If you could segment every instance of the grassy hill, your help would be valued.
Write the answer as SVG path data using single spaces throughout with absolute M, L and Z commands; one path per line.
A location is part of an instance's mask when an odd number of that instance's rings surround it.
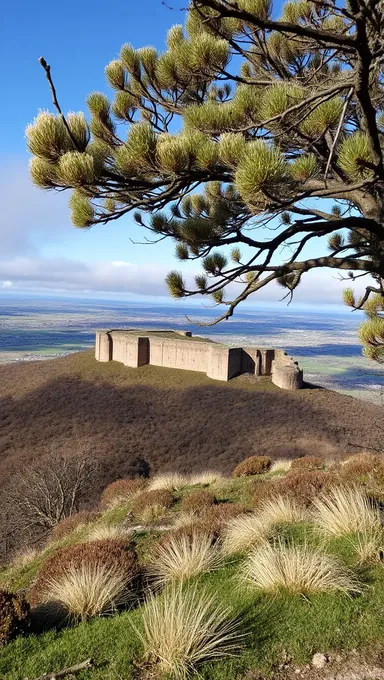
M 0 677 L 15 680 L 34 678 L 94 657 L 95 668 L 78 673 L 79 680 L 141 680 L 152 678 L 180 678 L 199 674 L 206 680 L 251 680 L 267 678 L 295 678 L 302 669 L 302 677 L 315 678 L 329 677 L 308 666 L 315 652 L 327 655 L 331 674 L 348 659 L 357 674 L 364 658 L 379 658 L 377 650 L 384 642 L 384 571 L 382 559 L 384 540 L 379 504 L 384 495 L 384 466 L 380 459 L 368 455 L 350 458 L 345 464 L 326 469 L 319 460 L 303 459 L 290 470 L 288 464 L 278 463 L 258 475 L 228 478 L 216 474 L 194 478 L 175 475 L 154 478 L 139 489 L 105 493 L 99 517 L 64 526 L 59 540 L 54 535 L 39 552 L 26 552 L 0 573 L 0 587 L 25 592 L 34 604 L 32 627 L 0 650 Z M 79 601 L 84 605 L 85 596 L 69 599 L 64 583 L 69 571 L 76 574 L 80 563 L 70 562 L 70 551 L 80 546 L 84 563 L 104 559 L 106 536 L 109 544 L 134 546 L 143 579 L 144 595 L 134 592 L 128 604 L 108 616 L 79 617 Z M 195 616 L 196 606 L 187 612 L 183 608 L 189 597 L 197 603 L 209 595 L 234 625 L 233 642 L 237 647 L 233 656 L 227 657 L 218 649 L 217 659 L 195 658 L 189 672 L 183 676 L 185 656 L 198 645 L 185 617 Z M 173 644 L 178 652 L 168 674 L 160 649 L 167 659 Z M 363 666 L 368 674 L 336 677 L 378 677 L 372 664 Z M 55 600 L 45 594 L 55 579 L 59 584 Z M 62 603 L 73 613 L 59 624 Z M 145 626 L 149 621 L 158 638 L 149 640 Z M 161 506 L 163 490 L 172 498 L 169 507 Z M 156 621 L 154 604 L 163 615 Z M 178 598 L 176 611 L 170 607 L 174 597 Z M 0 635 L 3 618 L 0 610 Z

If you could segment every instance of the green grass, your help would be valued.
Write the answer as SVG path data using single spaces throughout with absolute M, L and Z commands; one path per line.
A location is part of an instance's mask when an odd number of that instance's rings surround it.
M 335 555 L 356 573 L 362 585 L 362 593 L 351 597 L 338 593 L 319 593 L 306 598 L 283 591 L 273 595 L 253 590 L 240 581 L 239 572 L 244 555 L 239 554 L 226 558 L 221 569 L 200 576 L 193 580 L 199 587 L 206 589 L 243 621 L 243 630 L 247 634 L 245 648 L 238 657 L 205 664 L 199 669 L 203 680 L 244 680 L 249 670 L 261 672 L 265 678 L 270 677 L 285 657 L 290 657 L 296 665 L 307 664 L 315 652 L 346 652 L 354 647 L 363 653 L 371 648 L 384 644 L 384 568 L 382 564 L 357 565 L 357 556 L 353 547 L 352 535 L 325 540 L 308 520 L 295 524 L 281 525 L 275 529 L 280 539 L 296 544 L 305 543 L 315 546 L 322 546 L 325 551 Z M 96 666 L 94 670 L 85 670 L 76 677 L 80 680 L 139 680 L 142 676 L 140 666 L 144 662 L 142 645 L 132 623 L 140 625 L 140 608 L 110 617 L 99 618 L 79 625 L 18 638 L 0 650 L 0 678 L 6 680 L 23 680 L 59 670 L 93 656 Z M 14 590 L 28 587 L 45 557 L 58 547 L 75 543 L 85 537 L 85 528 L 50 546 L 25 567 L 5 569 L 0 575 L 0 587 L 6 584 Z M 250 478 L 229 479 L 210 488 L 221 501 L 248 503 Z M 153 544 L 162 534 L 155 525 L 135 534 L 136 548 L 141 564 L 145 565 L 150 558 Z M 116 524 L 126 519 L 132 505 L 127 502 L 106 511 L 93 525 L 101 522 Z M 170 524 L 178 511 L 181 498 L 198 487 L 189 487 L 175 494 L 175 505 L 166 515 L 163 523 Z
M 336 594 L 318 594 L 307 599 L 282 593 L 275 597 L 251 592 L 240 586 L 236 577 L 239 558 L 220 570 L 201 577 L 198 581 L 243 617 L 245 630 L 249 632 L 246 648 L 239 658 L 208 664 L 201 669 L 202 677 L 208 680 L 231 680 L 242 677 L 250 668 L 257 668 L 268 674 L 276 667 L 285 653 L 293 657 L 296 664 L 307 663 L 315 651 L 334 650 L 346 650 L 384 642 L 384 569 L 380 566 L 369 569 L 365 575 L 370 582 L 361 595 L 354 598 Z M 95 680 L 127 680 L 135 677 L 136 667 L 133 663 L 141 661 L 141 645 L 130 623 L 131 619 L 139 620 L 138 610 L 110 618 L 102 618 L 57 632 L 49 632 L 18 639 L 5 647 L 0 654 L 0 677 L 12 680 L 23 680 L 76 663 L 91 656 L 96 661 L 96 670 L 83 672 L 77 677 Z

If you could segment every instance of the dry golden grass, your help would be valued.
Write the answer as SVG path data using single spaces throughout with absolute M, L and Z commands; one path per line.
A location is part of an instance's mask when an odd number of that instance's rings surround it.
M 156 671 L 178 680 L 183 680 L 196 674 L 196 670 L 201 663 L 234 655 L 241 649 L 244 637 L 240 630 L 240 625 L 237 619 L 232 618 L 230 611 L 217 603 L 211 595 L 194 587 L 187 589 L 178 584 L 166 590 L 161 597 L 150 596 L 144 606 L 142 613 L 142 628 L 135 629 L 143 644 L 147 658 L 156 664 Z
M 269 471 L 272 473 L 281 472 L 281 473 L 286 472 L 288 472 L 291 468 L 292 464 L 292 460 L 290 459 L 277 459 L 273 461 Z
M 192 474 L 189 478 L 189 485 L 193 486 L 197 485 L 208 486 L 220 483 L 220 482 L 226 478 L 220 472 L 216 471 L 204 471 L 200 473 Z
M 338 486 L 314 499 L 313 504 L 314 507 L 313 518 L 319 529 L 325 534 L 335 536 L 339 536 L 351 533 L 371 531 L 381 526 L 381 518 L 379 508 L 371 504 L 364 492 L 356 487 L 344 487 Z
M 128 540 L 132 535 L 132 530 L 122 527 L 118 525 L 107 524 L 103 525 L 101 524 L 93 527 L 91 531 L 87 535 L 86 540 L 91 541 L 95 541 L 109 539 L 123 540 L 126 539 Z
M 142 511 L 137 515 L 139 520 L 144 524 L 150 524 L 159 520 L 163 518 L 167 514 L 167 509 L 164 505 L 160 504 L 155 504 L 148 506 L 144 507 Z
M 363 564 L 369 562 L 379 562 L 383 561 L 384 551 L 384 536 L 382 528 L 373 526 L 358 533 L 351 538 L 351 543 L 358 557 L 358 563 Z
M 266 527 L 272 527 L 279 524 L 292 523 L 304 521 L 306 518 L 307 514 L 305 510 L 298 502 L 293 499 L 279 495 L 272 499 L 264 501 L 260 507 L 260 519 L 262 524 Z
M 268 530 L 262 522 L 259 514 L 243 514 L 230 520 L 227 525 L 223 535 L 223 542 L 222 549 L 224 554 L 231 554 L 244 551 L 266 539 Z
M 175 473 L 169 473 L 167 474 L 159 475 L 152 478 L 149 482 L 147 489 L 150 491 L 166 490 L 169 491 L 177 491 L 189 485 L 189 480 L 188 476 Z
M 259 590 L 270 592 L 275 592 L 284 589 L 297 594 L 308 595 L 315 592 L 337 590 L 346 593 L 360 592 L 360 588 L 356 577 L 339 563 L 337 559 L 324 553 L 319 549 L 314 549 L 304 545 L 297 546 L 279 541 L 272 545 L 267 542 L 253 549 L 249 554 L 243 567 L 242 576 L 248 584 Z
M 76 568 L 69 566 L 67 570 L 58 577 L 50 579 L 46 584 L 45 601 L 58 603 L 59 608 L 64 608 L 67 612 L 69 617 L 78 620 L 86 620 L 91 617 L 113 613 L 118 607 L 127 602 L 128 598 L 127 581 L 126 574 L 116 566 L 99 563 L 85 562 Z
M 222 557 L 211 535 L 193 529 L 192 532 L 183 534 L 182 532 L 168 536 L 166 541 L 158 543 L 155 548 L 154 555 L 148 566 L 148 572 L 156 584 L 162 586 L 173 580 L 184 580 L 202 573 L 214 570 L 220 566 Z
M 15 553 L 12 562 L 12 566 L 16 568 L 22 568 L 26 566 L 35 560 L 39 553 L 37 549 L 31 547 L 27 547 Z

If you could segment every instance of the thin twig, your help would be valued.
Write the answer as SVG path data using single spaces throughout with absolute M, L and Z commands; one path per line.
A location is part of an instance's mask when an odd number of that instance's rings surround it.
M 94 667 L 94 659 L 90 658 L 80 663 L 62 670 L 56 672 L 48 673 L 42 675 L 38 677 L 32 680 L 55 680 L 66 676 L 75 674 L 85 669 Z
M 333 142 L 330 151 L 326 167 L 325 172 L 324 178 L 325 186 L 327 186 L 327 178 L 331 163 L 334 152 L 343 124 L 347 109 L 353 93 L 354 89 L 355 88 L 351 87 L 347 95 L 340 118 L 339 122 Z
M 62 111 L 57 98 L 56 91 L 55 87 L 53 83 L 50 71 L 50 66 L 43 57 L 39 57 L 39 62 L 43 68 L 46 74 L 46 77 L 48 81 L 52 95 L 53 104 L 58 112 L 65 126 L 69 136 L 77 151 L 82 151 L 77 142 L 71 131 L 67 121 Z

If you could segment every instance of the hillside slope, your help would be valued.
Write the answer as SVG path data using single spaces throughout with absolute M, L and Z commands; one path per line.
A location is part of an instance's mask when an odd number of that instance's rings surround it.
M 103 486 L 119 476 L 133 474 L 137 457 L 145 460 L 153 473 L 171 469 L 186 472 L 212 467 L 226 473 L 231 471 L 237 463 L 252 454 L 268 454 L 274 457 L 294 457 L 309 452 L 327 457 L 373 449 L 381 451 L 383 439 L 383 409 L 335 392 L 315 388 L 294 392 L 282 391 L 265 378 L 252 381 L 244 375 L 228 383 L 216 382 L 199 373 L 145 366 L 138 369 L 129 369 L 118 363 L 103 364 L 96 362 L 90 350 L 54 360 L 0 366 L 0 485 L 6 484 L 14 472 L 32 459 L 47 455 L 54 450 L 75 449 L 79 442 L 86 443 L 90 454 L 100 461 L 100 469 L 95 480 L 95 498 Z

